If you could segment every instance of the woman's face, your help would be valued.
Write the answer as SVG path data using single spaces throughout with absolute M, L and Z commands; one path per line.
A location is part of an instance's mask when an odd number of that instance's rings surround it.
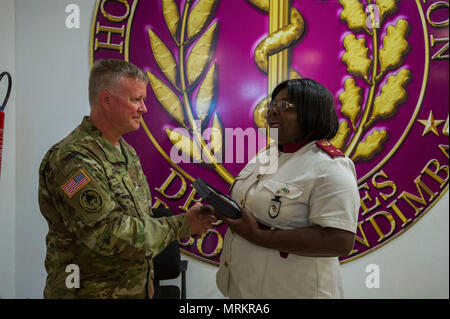
M 282 145 L 295 143 L 300 141 L 301 132 L 297 117 L 297 112 L 295 108 L 288 108 L 287 110 L 281 111 L 275 109 L 268 111 L 267 120 L 269 124 L 270 128 L 278 128 L 278 144 Z M 287 101 L 292 102 L 288 100 L 288 88 L 286 87 L 279 91 L 273 100 L 274 102 Z

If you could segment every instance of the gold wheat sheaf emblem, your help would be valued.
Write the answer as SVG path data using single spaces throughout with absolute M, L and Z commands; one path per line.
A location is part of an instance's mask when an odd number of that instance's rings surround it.
M 348 120 L 341 121 L 337 135 L 330 141 L 355 161 L 366 161 L 371 159 L 383 149 L 383 145 L 390 136 L 386 129 L 372 129 L 374 123 L 381 119 L 388 119 L 394 117 L 398 111 L 399 106 L 406 101 L 407 95 L 405 88 L 411 77 L 410 69 L 402 66 L 410 46 L 406 40 L 409 30 L 409 24 L 405 19 L 401 18 L 394 24 L 387 26 L 387 32 L 382 38 L 382 48 L 379 47 L 379 30 L 387 17 L 397 11 L 397 4 L 395 0 L 377 0 L 376 5 L 378 12 L 374 12 L 375 6 L 371 5 L 365 6 L 357 0 L 338 0 L 343 8 L 340 17 L 342 21 L 347 23 L 348 27 L 353 33 L 349 33 L 343 40 L 345 51 L 341 60 L 346 64 L 349 75 L 344 83 L 344 92 L 339 95 L 341 106 L 340 111 Z M 364 101 L 362 90 L 357 84 L 356 78 L 363 79 L 369 86 L 369 91 Z M 371 46 L 363 36 L 357 37 L 358 33 L 365 33 L 371 40 Z M 369 18 L 371 22 L 370 25 L 375 27 L 369 29 L 368 24 Z M 386 79 L 387 72 L 393 73 Z M 368 57 L 371 52 L 372 58 Z
M 162 73 L 170 84 L 166 84 L 156 75 L 148 70 L 147 74 L 152 88 L 158 101 L 171 117 L 190 133 L 189 137 L 175 130 L 165 129 L 171 142 L 177 149 L 185 154 L 189 154 L 195 162 L 213 166 L 226 182 L 231 184 L 234 178 L 217 160 L 222 153 L 223 130 L 219 116 L 214 110 L 215 92 L 217 73 L 216 64 L 211 62 L 214 52 L 218 26 L 217 22 L 210 23 L 215 11 L 218 0 L 200 0 L 191 9 L 191 1 L 187 0 L 184 5 L 182 17 L 175 0 L 162 0 L 162 9 L 167 28 L 178 48 L 178 63 L 166 44 L 149 28 L 148 33 L 153 55 Z

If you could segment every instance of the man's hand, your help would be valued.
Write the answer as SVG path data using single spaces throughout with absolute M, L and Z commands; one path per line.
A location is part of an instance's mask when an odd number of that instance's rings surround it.
M 197 203 L 191 207 L 186 213 L 188 220 L 190 224 L 191 236 L 196 237 L 205 232 L 209 229 L 213 227 L 213 223 L 217 221 L 216 217 L 214 215 L 214 208 L 209 205 L 204 205 Z

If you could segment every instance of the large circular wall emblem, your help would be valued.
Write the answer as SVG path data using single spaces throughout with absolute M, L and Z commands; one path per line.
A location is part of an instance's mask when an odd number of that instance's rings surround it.
M 126 139 L 138 152 L 153 195 L 153 207 L 168 206 L 176 213 L 183 213 L 200 197 L 192 187 L 193 180 L 200 177 L 226 194 L 239 170 L 267 143 L 264 115 L 269 94 L 276 84 L 287 78 L 307 77 L 321 82 L 335 95 L 340 123 L 338 135 L 331 141 L 355 162 L 361 199 L 356 241 L 352 252 L 340 260 L 344 262 L 363 256 L 397 237 L 415 224 L 448 190 L 449 166 L 448 132 L 449 118 L 449 34 L 448 1 L 394 0 L 361 1 L 351 0 L 226 0 L 100 0 L 96 4 L 92 22 L 90 53 L 91 63 L 98 59 L 115 58 L 127 60 L 142 68 L 149 77 L 147 104 L 149 112 L 143 116 L 142 129 L 126 135 Z M 219 223 L 201 238 L 181 241 L 184 252 L 196 258 L 214 264 L 219 262 L 226 225 Z

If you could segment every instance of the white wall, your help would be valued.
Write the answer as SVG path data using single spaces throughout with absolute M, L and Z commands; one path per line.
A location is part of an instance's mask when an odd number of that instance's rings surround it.
M 344 281 L 344 293 L 346 298 L 444 298 L 449 299 L 449 196 L 448 191 L 439 202 L 410 229 L 403 234 L 372 253 L 358 259 L 342 265 Z M 365 286 L 366 277 L 370 274 L 365 272 L 366 266 L 372 264 L 379 265 L 380 275 L 380 287 L 369 289 Z
M 37 199 L 38 175 L 39 164 L 48 148 L 67 134 L 80 122 L 83 115 L 88 113 L 87 84 L 89 69 L 88 59 L 90 26 L 95 1 L 75 0 L 15 0 L 15 52 L 3 57 L 3 44 L 1 54 L 0 67 L 6 60 L 9 66 L 15 65 L 15 82 L 16 102 L 9 101 L 8 122 L 13 116 L 16 105 L 16 135 L 6 132 L 7 138 L 15 140 L 16 154 L 9 152 L 4 159 L 0 191 L 1 212 L 0 217 L 0 297 L 31 298 L 41 298 L 46 275 L 44 267 L 46 223 L 39 211 Z M 367 256 L 343 265 L 346 298 L 448 298 L 448 257 L 449 229 L 448 216 L 449 198 L 448 192 L 440 202 L 415 225 L 403 235 Z M 222 298 L 215 285 L 215 266 L 199 262 L 184 255 L 181 257 L 190 260 L 187 278 L 188 298 Z M 65 6 L 70 3 L 79 4 L 81 14 L 81 29 L 65 29 Z M 5 12 L 3 1 L 0 15 L 1 31 L 5 22 L 8 32 L 0 31 L 0 39 L 6 36 L 13 44 L 14 24 L 11 20 L 12 0 L 6 2 Z M 378 264 L 381 271 L 381 288 L 368 290 L 365 285 L 365 266 L 372 263 Z M 8 140 L 9 148 L 15 144 Z
M 88 49 L 89 41 L 90 21 L 94 1 L 76 0 L 65 1 L 57 0 L 16 0 L 16 67 L 17 79 L 16 83 L 17 125 L 16 143 L 17 147 L 16 204 L 16 234 L 15 239 L 16 251 L 15 280 L 15 298 L 42 298 L 46 273 L 44 268 L 45 246 L 45 237 L 48 230 L 47 224 L 39 211 L 37 194 L 38 186 L 38 171 L 40 162 L 48 149 L 71 131 L 81 122 L 82 116 L 89 113 L 87 88 L 89 69 Z M 67 29 L 65 25 L 66 16 L 65 8 L 68 3 L 78 4 L 81 9 L 81 29 Z
M 15 254 L 14 238 L 15 212 L 15 191 L 16 149 L 15 145 L 16 115 L 15 90 L 13 85 L 10 97 L 5 110 L 5 126 L 2 157 L 2 162 L 0 182 L 0 298 L 11 298 L 15 297 L 14 276 Z M 0 15 L 0 73 L 6 71 L 10 73 L 14 84 L 16 77 L 14 68 L 15 62 L 15 11 L 14 0 L 1 0 Z M 6 92 L 6 76 L 0 84 L 0 103 L 2 103 Z

